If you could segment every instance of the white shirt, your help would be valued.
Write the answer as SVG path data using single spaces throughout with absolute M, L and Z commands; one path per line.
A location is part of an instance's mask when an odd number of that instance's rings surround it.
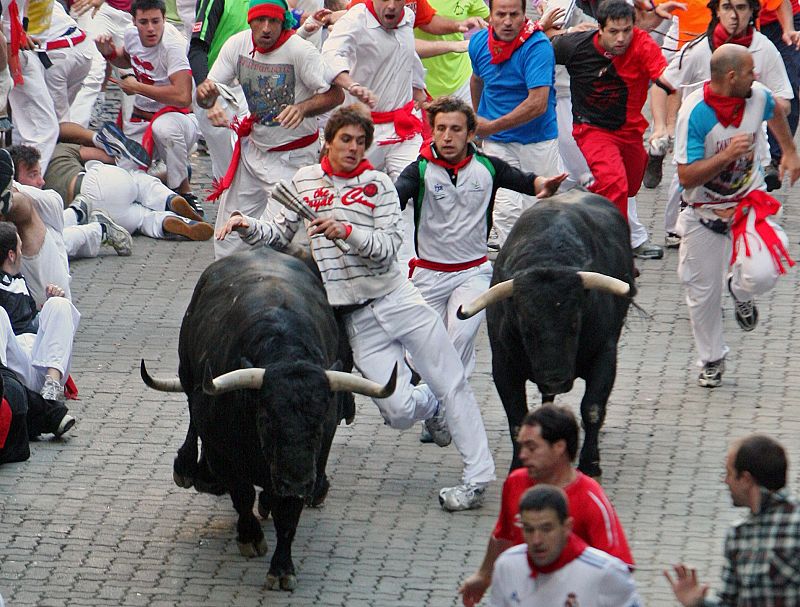
M 318 131 L 317 117 L 306 117 L 298 128 L 284 129 L 274 119 L 285 106 L 303 102 L 315 94 L 327 91 L 330 87 L 325 66 L 318 50 L 311 43 L 294 34 L 278 49 L 265 54 L 254 52 L 250 28 L 232 36 L 224 43 L 207 77 L 214 82 L 231 85 L 237 79 L 243 88 L 250 112 L 259 116 L 259 120 L 254 126 L 251 139 L 256 145 L 265 149 L 280 146 Z
M 491 606 L 499 607 L 638 607 L 642 605 L 628 567 L 620 560 L 594 548 L 588 547 L 575 559 L 552 573 L 541 573 L 534 578 L 527 558 L 527 544 L 521 544 L 503 552 L 495 563 L 491 589 Z
M 374 92 L 378 99 L 373 111 L 382 112 L 395 110 L 407 104 L 412 98 L 412 86 L 424 90 L 424 69 L 415 51 L 414 34 L 414 13 L 406 6 L 403 17 L 396 28 L 387 30 L 372 16 L 365 4 L 356 4 L 338 21 L 322 47 L 322 57 L 332 71 L 332 78 L 346 70 L 352 79 Z M 347 95 L 346 105 L 357 100 Z
M 682 89 L 682 99 L 686 99 L 691 93 L 701 87 L 704 82 L 710 79 L 710 62 L 712 53 L 707 38 L 704 37 L 691 47 L 687 43 L 681 51 L 677 52 L 660 78 L 674 89 Z M 754 31 L 752 43 L 748 48 L 753 59 L 756 79 L 772 91 L 777 97 L 788 100 L 794 97 L 782 57 L 772 42 L 758 31 Z
M 191 69 L 186 52 L 186 40 L 178 30 L 171 24 L 165 22 L 163 35 L 160 42 L 152 47 L 145 47 L 141 42 L 136 27 L 132 25 L 125 31 L 123 39 L 124 48 L 129 55 L 134 73 L 138 81 L 146 84 L 158 86 L 169 86 L 171 82 L 169 77 L 178 72 Z M 148 112 L 156 112 L 166 105 L 141 95 L 134 95 L 134 106 Z

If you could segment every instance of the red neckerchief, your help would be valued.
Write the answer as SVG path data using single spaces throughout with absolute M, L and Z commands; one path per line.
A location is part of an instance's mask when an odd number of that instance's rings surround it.
M 249 136 L 252 131 L 253 126 L 258 119 L 256 114 L 250 114 L 245 119 L 240 121 L 238 116 L 234 117 L 230 127 L 235 133 L 237 138 L 229 166 L 224 176 L 220 179 L 213 179 L 212 184 L 211 192 L 207 197 L 207 201 L 215 201 L 221 196 L 223 192 L 229 188 L 238 168 L 241 155 L 241 143 L 243 138 Z
M 755 213 L 754 229 L 770 253 L 776 268 L 779 274 L 785 274 L 786 270 L 781 259 L 785 259 L 789 267 L 795 266 L 794 262 L 775 231 L 766 220 L 768 216 L 776 214 L 780 209 L 781 205 L 777 200 L 762 190 L 755 190 L 750 192 L 741 200 L 736 208 L 731 227 L 733 246 L 732 255 L 730 263 L 732 266 L 737 258 L 741 244 L 745 245 L 745 255 L 750 256 L 751 254 L 746 232 L 748 214 Z
M 19 9 L 16 0 L 11 0 L 9 5 L 10 37 L 9 43 L 10 47 L 10 54 L 8 58 L 8 62 L 13 81 L 17 85 L 21 85 L 24 83 L 19 56 L 20 49 L 27 44 L 27 36 L 25 32 L 19 16 Z
M 723 27 L 721 23 L 718 23 L 713 32 L 712 38 L 713 48 L 715 49 L 724 44 L 737 44 L 749 48 L 753 40 L 753 28 L 749 27 L 743 34 L 735 38 L 731 37 L 731 34 Z
M 459 170 L 468 164 L 471 160 L 473 156 L 471 146 L 468 150 L 467 156 L 459 162 L 455 164 L 449 162 L 437 155 L 438 153 L 434 148 L 434 144 L 432 140 L 426 140 L 423 144 L 420 150 L 420 155 L 427 160 L 446 169 L 451 170 L 457 175 Z
M 573 533 L 571 533 L 566 545 L 557 559 L 549 565 L 540 567 L 535 565 L 531 559 L 530 555 L 526 550 L 526 554 L 531 571 L 531 577 L 536 578 L 538 575 L 551 573 L 563 567 L 580 556 L 589 545 Z
M 4 396 L 0 404 L 0 449 L 4 448 L 7 437 L 9 433 L 13 415 L 8 402 Z
M 541 27 L 538 22 L 533 22 L 526 18 L 525 22 L 516 38 L 510 41 L 504 41 L 495 38 L 493 27 L 490 26 L 488 30 L 488 49 L 491 56 L 491 64 L 498 64 L 508 60 L 517 49 L 523 44 L 537 31 L 541 31 Z
M 251 38 L 253 45 L 253 49 L 249 56 L 254 57 L 256 52 L 262 54 L 266 54 L 275 51 L 283 45 L 295 32 L 295 30 L 283 29 L 279 37 L 270 49 L 265 49 L 257 46 L 254 38 L 251 32 Z
M 724 96 L 713 92 L 710 87 L 710 82 L 706 82 L 703 87 L 704 101 L 713 109 L 718 120 L 724 128 L 732 125 L 738 128 L 742 120 L 746 102 L 746 98 Z
M 349 172 L 338 172 L 333 169 L 327 156 L 324 156 L 321 161 L 321 167 L 324 172 L 325 173 L 330 176 L 334 176 L 348 179 L 360 175 L 366 171 L 374 168 L 368 160 L 363 159 L 355 169 Z

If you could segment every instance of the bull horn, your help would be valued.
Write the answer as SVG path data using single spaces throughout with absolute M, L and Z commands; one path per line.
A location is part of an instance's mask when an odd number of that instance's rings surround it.
M 347 391 L 360 394 L 374 398 L 386 398 L 392 394 L 395 390 L 398 369 L 397 362 L 386 385 L 381 385 L 368 379 L 356 376 L 345 372 L 326 370 L 325 373 L 328 379 L 331 391 Z
M 207 365 L 203 382 L 203 390 L 206 394 L 213 395 L 220 395 L 231 391 L 243 389 L 250 389 L 257 390 L 262 387 L 265 370 L 262 368 L 253 368 L 241 369 L 229 372 L 214 378 L 209 364 Z
M 578 271 L 577 274 L 580 277 L 585 289 L 594 289 L 608 292 L 622 297 L 627 296 L 630 292 L 630 285 L 622 280 L 599 273 L 586 271 Z
M 179 378 L 175 377 L 166 378 L 160 377 L 154 377 L 150 376 L 146 368 L 144 359 L 141 359 L 140 370 L 142 379 L 147 386 L 155 390 L 167 392 L 182 392 L 184 391 Z
M 513 278 L 499 283 L 493 286 L 467 305 L 461 305 L 457 312 L 457 317 L 461 320 L 465 320 L 479 313 L 491 304 L 510 298 L 513 293 Z

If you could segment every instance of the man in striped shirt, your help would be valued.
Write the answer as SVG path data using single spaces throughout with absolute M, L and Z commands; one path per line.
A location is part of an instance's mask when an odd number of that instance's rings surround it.
M 387 378 L 396 364 L 398 368 L 397 389 L 389 398 L 374 400 L 387 424 L 400 430 L 412 427 L 415 421 L 426 420 L 436 443 L 445 446 L 452 439 L 461 454 L 464 465 L 462 484 L 444 490 L 454 511 L 480 507 L 487 484 L 494 479 L 494 464 L 478 406 L 467 379 L 459 356 L 451 342 L 440 316 L 426 303 L 416 287 L 407 280 L 396 258 L 402 239 L 398 195 L 388 175 L 375 170 L 363 157 L 373 138 L 373 122 L 356 107 L 347 107 L 334 112 L 325 127 L 326 153 L 321 163 L 305 167 L 296 172 L 290 187 L 297 197 L 320 216 L 308 225 L 312 252 L 319 268 L 330 304 L 343 316 L 357 368 L 368 378 Z M 267 222 L 234 212 L 216 236 L 222 240 L 235 229 L 245 243 L 285 248 L 300 227 L 301 217 L 286 209 Z M 424 383 L 412 387 L 410 369 L 403 363 L 407 351 Z M 334 239 L 344 239 L 350 250 L 343 252 L 334 243 Z M 450 435 L 444 428 L 445 418 Z

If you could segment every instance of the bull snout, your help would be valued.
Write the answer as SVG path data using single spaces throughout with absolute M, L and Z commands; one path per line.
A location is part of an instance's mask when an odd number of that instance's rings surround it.
M 572 379 L 560 380 L 554 378 L 537 384 L 541 393 L 547 395 L 553 395 L 567 393 L 571 391 L 573 386 L 574 380 Z

